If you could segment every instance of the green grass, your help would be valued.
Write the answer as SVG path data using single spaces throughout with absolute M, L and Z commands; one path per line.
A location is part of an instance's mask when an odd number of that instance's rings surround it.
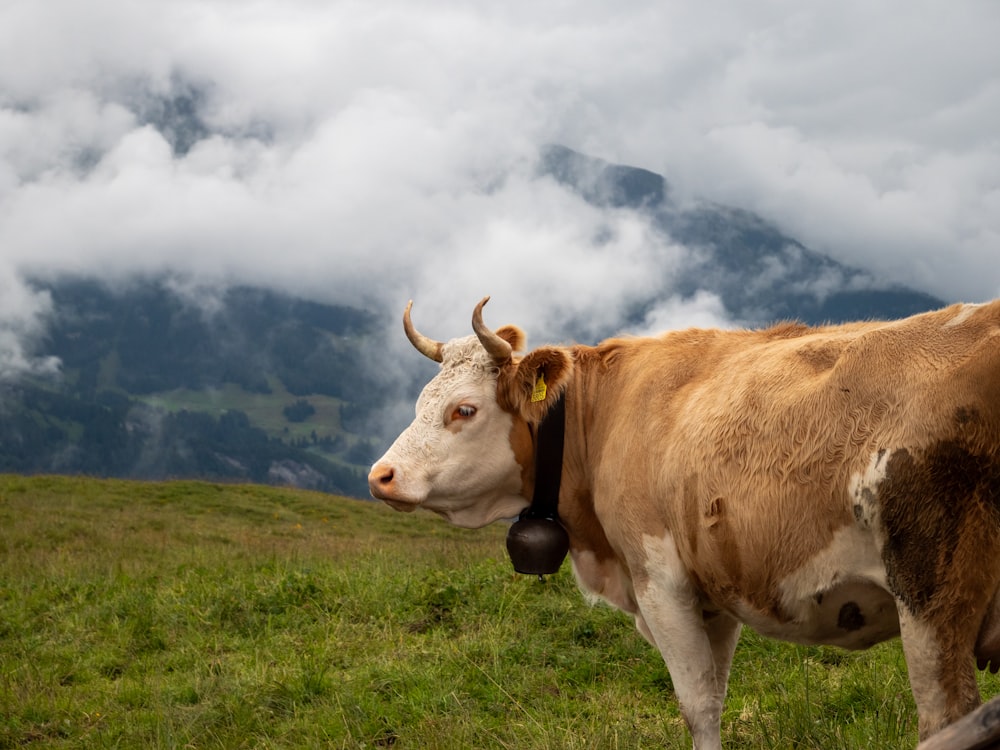
M 0 747 L 105 748 L 580 748 L 689 747 L 662 659 L 618 612 L 585 604 L 567 567 L 543 583 L 513 573 L 503 551 L 503 526 L 474 531 L 456 530 L 428 514 L 397 514 L 380 505 L 293 490 L 186 482 L 156 483 L 0 476 Z M 914 746 L 916 718 L 897 641 L 860 654 L 770 642 L 747 630 L 738 649 L 723 723 L 724 743 L 737 748 L 854 748 Z M 1000 692 L 992 676 L 983 691 Z
M 226 411 L 235 409 L 245 412 L 253 424 L 263 429 L 271 436 L 286 439 L 301 438 L 310 439 L 314 431 L 320 437 L 332 435 L 340 430 L 340 401 L 332 397 L 315 394 L 305 397 L 317 411 L 303 422 L 291 422 L 284 416 L 283 409 L 301 398 L 288 392 L 277 378 L 272 378 L 269 382 L 271 393 L 251 393 L 234 384 L 226 384 L 220 388 L 199 390 L 181 389 L 153 394 L 141 399 L 151 406 L 169 411 L 179 411 L 183 409 L 194 411 L 203 411 L 216 416 Z

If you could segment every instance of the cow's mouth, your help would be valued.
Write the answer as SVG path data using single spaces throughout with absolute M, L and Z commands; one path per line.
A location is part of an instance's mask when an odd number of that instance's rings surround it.
M 420 504 L 412 502 L 395 499 L 382 498 L 383 502 L 384 502 L 396 511 L 409 513 L 414 511 Z

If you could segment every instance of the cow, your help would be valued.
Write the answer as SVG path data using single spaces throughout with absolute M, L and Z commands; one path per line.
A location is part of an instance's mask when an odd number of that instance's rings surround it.
M 582 590 L 632 615 L 639 631 L 662 654 L 695 748 L 721 748 L 720 719 L 734 650 L 743 624 L 778 640 L 861 649 L 900 635 L 917 710 L 919 736 L 925 738 L 980 705 L 975 668 L 997 670 L 1000 652 L 1000 302 L 955 305 L 904 319 L 812 327 L 790 322 L 755 330 L 682 329 L 653 337 L 616 337 L 592 346 L 545 346 L 525 352 L 525 333 L 514 325 L 491 330 L 482 321 L 486 297 L 473 309 L 473 335 L 441 343 L 413 328 L 410 302 L 403 315 L 404 331 L 418 351 L 442 365 L 416 401 L 416 418 L 369 471 L 370 493 L 397 510 L 428 509 L 461 527 L 478 527 L 522 514 L 544 472 L 558 474 L 558 522 L 567 532 L 572 569 Z M 556 468 L 535 467 L 535 442 L 557 404 L 563 418 L 562 461 Z

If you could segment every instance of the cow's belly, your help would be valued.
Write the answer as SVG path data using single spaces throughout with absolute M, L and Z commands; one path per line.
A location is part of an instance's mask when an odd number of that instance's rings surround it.
M 898 614 L 895 601 L 888 590 L 883 562 L 872 533 L 867 528 L 851 525 L 839 530 L 828 545 L 801 567 L 777 582 L 778 599 L 767 613 L 737 600 L 734 614 L 762 634 L 781 639 L 806 644 L 829 644 L 851 649 L 866 648 L 899 634 Z
M 826 644 L 851 649 L 863 649 L 899 634 L 898 615 L 894 600 L 890 594 L 879 586 L 863 580 L 847 580 L 801 600 L 786 603 L 785 617 L 777 618 L 762 615 L 749 608 L 738 607 L 735 615 L 762 634 L 783 640 L 810 645 Z

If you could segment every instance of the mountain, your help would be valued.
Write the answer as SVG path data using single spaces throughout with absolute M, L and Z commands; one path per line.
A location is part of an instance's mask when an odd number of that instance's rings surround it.
M 370 354 L 387 348 L 374 313 L 345 306 L 321 304 L 258 288 L 200 289 L 165 276 L 111 287 L 84 277 L 34 282 L 51 296 L 54 311 L 47 336 L 34 354 L 60 359 L 59 378 L 32 377 L 0 384 L 0 472 L 53 473 L 156 479 L 182 477 L 292 485 L 365 498 L 367 467 L 393 435 L 378 434 L 376 413 L 401 384 L 387 384 Z M 780 318 L 814 323 L 866 318 L 894 318 L 941 306 L 943 302 L 920 292 L 879 282 L 862 269 L 848 267 L 809 249 L 751 211 L 704 202 L 679 206 L 666 179 L 648 170 L 612 164 L 554 145 L 542 151 L 537 170 L 597 206 L 642 213 L 659 233 L 691 250 L 691 261 L 663 282 L 661 295 L 635 301 L 629 324 L 638 324 L 660 297 L 709 291 L 719 296 L 732 318 L 757 326 Z M 184 149 L 199 135 L 195 93 L 150 108 L 159 122 L 172 122 L 176 148 Z M 415 396 L 419 383 L 403 384 Z
M 813 324 L 852 320 L 902 317 L 943 306 L 941 299 L 897 285 L 883 283 L 864 270 L 846 266 L 808 248 L 756 214 L 742 209 L 704 202 L 681 206 L 672 199 L 669 183 L 661 176 L 644 169 L 612 164 L 555 144 L 543 148 L 538 171 L 556 180 L 595 205 L 643 212 L 667 238 L 694 251 L 692 262 L 686 264 L 678 277 L 664 280 L 664 287 L 688 296 L 702 290 L 719 296 L 732 318 L 756 325 L 787 318 Z

